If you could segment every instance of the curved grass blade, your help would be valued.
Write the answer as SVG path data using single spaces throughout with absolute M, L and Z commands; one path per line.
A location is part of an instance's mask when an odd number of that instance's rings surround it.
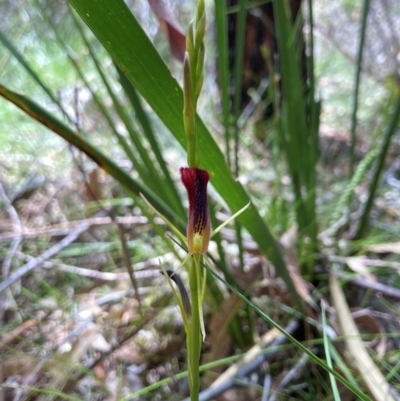
M 331 354 L 330 350 L 331 344 L 328 338 L 326 327 L 327 327 L 326 318 L 326 308 L 324 299 L 322 299 L 321 303 L 322 321 L 323 339 L 326 358 L 327 363 L 330 368 L 333 369 Z M 331 373 L 329 373 L 329 374 L 331 385 L 332 390 L 334 398 L 335 401 L 340 401 L 340 397 L 337 385 L 335 379 Z
M 66 118 L 72 123 L 74 123 L 72 119 L 65 110 L 62 105 L 59 101 L 45 84 L 39 76 L 31 67 L 24 57 L 18 50 L 8 39 L 4 33 L 0 29 L 0 40 L 3 44 L 17 60 L 23 67 L 31 77 L 44 91 L 49 97 L 60 109 Z
M 368 228 L 370 211 L 371 211 L 380 179 L 384 168 L 384 165 L 391 141 L 393 136 L 396 131 L 397 124 L 400 118 L 400 95 L 398 93 L 393 112 L 388 123 L 387 131 L 384 136 L 382 145 L 381 145 L 376 168 L 368 192 L 368 198 L 366 203 L 360 220 L 360 224 L 355 237 L 356 240 L 363 239 Z

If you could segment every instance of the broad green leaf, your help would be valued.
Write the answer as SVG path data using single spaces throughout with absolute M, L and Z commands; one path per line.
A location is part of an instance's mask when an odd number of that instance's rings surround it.
M 168 128 L 182 146 L 186 148 L 186 140 L 182 120 L 183 100 L 182 91 L 178 83 L 171 75 L 169 70 L 149 39 L 125 3 L 121 0 L 114 0 L 111 8 L 109 0 L 70 0 L 70 2 L 110 54 L 116 63 Z M 246 205 L 250 199 L 240 183 L 234 180 L 225 162 L 223 154 L 200 118 L 197 118 L 198 142 L 200 150 L 200 165 L 209 171 L 211 178 L 211 182 L 224 199 L 234 213 Z M 278 272 L 286 282 L 290 290 L 298 301 L 298 297 L 279 248 L 271 233 L 252 203 L 249 208 L 238 217 L 239 222 L 249 231 L 262 250 L 274 265 Z

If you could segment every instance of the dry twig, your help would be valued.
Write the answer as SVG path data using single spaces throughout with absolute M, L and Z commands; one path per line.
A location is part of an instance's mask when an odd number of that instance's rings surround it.
M 21 267 L 12 274 L 2 282 L 0 284 L 0 294 L 11 285 L 28 273 L 34 269 L 42 264 L 42 263 L 55 255 L 72 242 L 78 238 L 80 234 L 81 234 L 91 226 L 87 225 L 83 225 L 76 228 L 68 235 L 59 242 L 50 248 L 42 254 L 33 260 L 30 261 Z
M 293 367 L 283 378 L 276 388 L 274 392 L 268 400 L 269 401 L 275 401 L 282 390 L 294 379 L 298 376 L 300 371 L 304 368 L 307 362 L 310 357 L 308 354 L 303 354 L 303 355 L 300 359 Z
M 379 292 L 388 297 L 398 300 L 400 300 L 400 290 L 390 286 L 377 282 L 373 282 L 362 277 L 356 277 L 348 280 L 351 284 L 357 285 L 356 286 L 372 290 L 376 292 Z M 343 272 L 335 271 L 335 275 L 342 278 L 347 278 L 347 274 Z
M 93 226 L 98 225 L 109 225 L 113 223 L 113 219 L 109 216 L 105 216 L 103 217 L 95 217 L 74 221 L 66 222 L 49 226 L 32 229 L 23 228 L 20 233 L 15 231 L 11 231 L 0 234 L 0 242 L 8 240 L 20 236 L 24 238 L 33 238 L 41 236 L 62 236 L 67 235 L 76 228 L 85 225 Z M 122 216 L 114 218 L 118 224 L 127 225 L 144 224 L 148 223 L 147 217 L 142 216 Z M 157 224 L 164 224 L 161 219 L 156 218 Z
M 21 233 L 22 229 L 22 225 L 18 215 L 16 211 L 11 202 L 7 196 L 1 183 L 0 184 L 0 197 L 4 203 L 7 211 L 17 232 L 15 237 L 13 239 L 11 245 L 3 262 L 2 269 L 2 279 L 5 280 L 8 278 L 10 271 L 11 263 L 14 256 L 22 239 Z M 0 298 L 0 320 L 1 322 L 3 317 L 4 311 L 5 299 L 6 295 L 1 293 Z

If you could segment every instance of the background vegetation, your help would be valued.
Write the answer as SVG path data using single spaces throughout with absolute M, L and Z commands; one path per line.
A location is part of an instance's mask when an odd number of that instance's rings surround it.
M 400 390 L 399 239 L 400 226 L 399 99 L 400 8 L 396 1 L 360 2 L 346 1 L 303 3 L 303 22 L 289 19 L 283 2 L 273 2 L 278 56 L 263 50 L 271 68 L 261 87 L 251 90 L 251 108 L 240 105 L 246 9 L 256 14 L 258 1 L 241 1 L 229 8 L 221 2 L 207 2 L 206 66 L 205 85 L 198 106 L 201 167 L 211 171 L 210 201 L 214 228 L 251 200 L 250 208 L 214 238 L 208 254 L 213 263 L 204 309 L 207 335 L 202 355 L 202 400 L 341 399 L 398 399 Z M 172 56 L 175 40 L 179 41 L 179 25 L 184 33 L 194 13 L 195 1 L 166 1 L 170 15 L 152 11 L 148 2 L 115 2 L 111 10 L 107 1 L 23 2 L 9 0 L 0 3 L 0 199 L 0 256 L 2 264 L 0 288 L 0 400 L 49 399 L 106 400 L 179 400 L 187 396 L 183 323 L 158 264 L 177 270 L 186 254 L 175 238 L 139 197 L 140 192 L 183 232 L 187 221 L 185 198 L 178 169 L 185 164 L 185 139 L 182 122 L 181 63 Z M 236 59 L 229 65 L 226 13 L 236 13 Z M 306 80 L 300 67 L 298 38 L 303 31 L 307 60 Z M 274 112 L 269 119 L 264 116 L 272 103 Z M 274 326 L 285 327 L 284 336 Z

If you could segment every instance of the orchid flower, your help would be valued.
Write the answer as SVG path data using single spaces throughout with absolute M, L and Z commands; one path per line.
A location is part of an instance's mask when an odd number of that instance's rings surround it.
M 209 179 L 209 173 L 205 170 L 197 168 L 186 167 L 180 169 L 181 179 L 187 191 L 189 200 L 189 216 L 187 226 L 187 245 L 190 254 L 199 253 L 204 254 L 207 252 L 210 238 L 211 230 L 210 217 L 208 208 L 207 193 L 207 186 Z

